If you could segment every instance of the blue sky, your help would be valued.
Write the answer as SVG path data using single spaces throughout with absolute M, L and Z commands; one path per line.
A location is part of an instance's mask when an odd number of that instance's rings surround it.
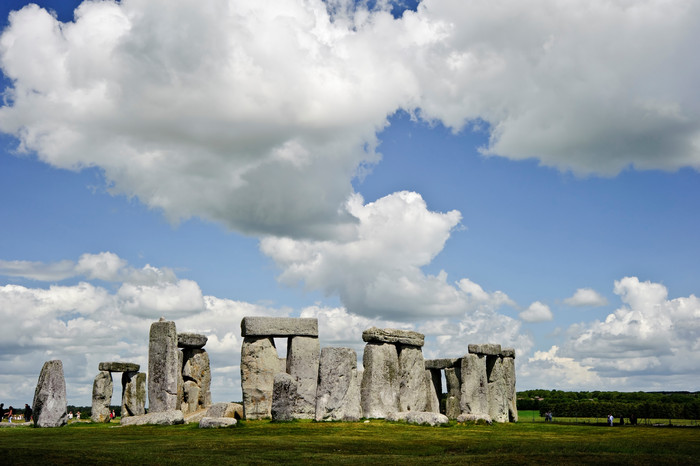
M 0 338 L 0 399 L 7 405 L 29 402 L 43 361 L 63 359 L 70 403 L 87 405 L 99 361 L 124 360 L 147 364 L 147 328 L 162 315 L 175 321 L 179 330 L 206 333 L 213 367 L 213 399 L 240 400 L 240 319 L 246 315 L 319 317 L 322 344 L 362 349 L 361 331 L 371 326 L 408 328 L 426 333 L 425 357 L 460 356 L 469 343 L 494 342 L 517 348 L 518 389 L 698 390 L 700 367 L 697 233 L 700 226 L 700 101 L 695 88 L 700 68 L 688 58 L 698 40 L 699 8 L 689 1 L 666 8 L 652 1 L 576 3 L 537 1 L 527 7 L 509 2 L 423 2 L 404 12 L 378 1 L 370 9 L 344 2 L 293 2 L 180 4 L 135 1 L 84 3 L 56 1 L 25 8 L 3 23 L 0 57 L 5 92 L 0 114 L 0 301 L 4 332 Z M 26 2 L 4 2 L 0 10 L 3 19 Z

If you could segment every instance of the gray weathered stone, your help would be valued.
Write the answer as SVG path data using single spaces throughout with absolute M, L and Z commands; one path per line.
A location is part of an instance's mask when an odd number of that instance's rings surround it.
M 59 427 L 67 424 L 67 415 L 66 392 L 65 381 L 62 362 L 59 360 L 52 360 L 44 363 L 39 376 L 32 404 L 34 422 L 36 427 Z
M 494 357 L 495 360 L 489 377 L 488 392 L 488 396 L 489 414 L 492 420 L 496 422 L 508 422 L 508 390 L 506 382 L 503 363 L 503 359 L 499 357 Z
M 315 318 L 291 318 L 269 317 L 243 317 L 241 324 L 241 336 L 246 337 L 282 337 L 305 336 L 318 337 L 318 320 Z
M 508 414 L 510 422 L 517 422 L 518 420 L 516 385 L 515 358 L 509 357 L 505 357 L 503 360 L 504 375 L 506 382 L 508 398 Z
M 459 358 L 444 358 L 442 359 L 437 359 L 425 360 L 425 368 L 433 370 L 434 369 L 440 369 L 438 370 L 459 366 L 460 362 Z
M 295 419 L 294 410 L 295 404 L 298 397 L 297 392 L 297 383 L 294 377 L 289 374 L 280 372 L 275 374 L 274 381 L 273 397 L 271 409 L 271 416 L 273 420 L 280 421 L 286 421 Z
M 210 417 L 203 417 L 199 423 L 199 428 L 217 428 L 228 427 L 236 425 L 237 421 L 236 419 L 227 417 L 216 418 Z
M 138 416 L 133 416 L 122 418 L 120 423 L 122 426 L 145 425 L 171 425 L 184 424 L 184 418 L 183 413 L 179 410 L 167 410 L 169 411 L 152 412 Z
M 461 402 L 460 397 L 448 394 L 447 394 L 445 398 L 445 415 L 450 419 L 456 419 L 461 413 Z
M 140 369 L 140 365 L 135 363 L 123 362 L 100 362 L 98 366 L 99 371 L 118 372 L 138 372 Z
M 400 411 L 416 411 L 423 412 L 427 411 L 428 399 L 428 392 L 427 375 L 425 371 L 425 362 L 420 347 L 399 345 L 398 349 L 399 369 L 399 391 Z
M 405 418 L 405 422 L 412 424 L 435 426 L 449 423 L 448 417 L 442 414 L 433 412 L 424 412 L 412 411 L 406 413 Z
M 244 415 L 243 406 L 237 403 L 230 403 L 222 402 L 213 404 L 207 409 L 205 417 L 210 417 L 214 418 L 225 417 L 240 419 L 243 419 Z
M 444 369 L 447 388 L 447 394 L 445 404 L 445 413 L 448 418 L 455 419 L 461 414 L 461 404 L 460 400 L 461 396 L 461 379 L 460 381 L 461 368 L 453 367 Z
M 363 358 L 364 370 L 361 387 L 361 404 L 364 418 L 385 418 L 387 413 L 400 411 L 399 396 L 399 387 L 400 379 L 397 349 L 394 344 L 369 342 L 365 347 Z
M 468 352 L 471 354 L 487 355 L 494 356 L 499 356 L 501 353 L 501 344 L 468 344 Z
M 515 358 L 515 349 L 513 348 L 502 348 L 500 355 L 505 358 L 507 357 L 510 358 Z
M 179 350 L 177 351 L 178 361 L 177 394 L 177 400 L 176 405 L 177 409 L 183 410 L 183 415 L 188 408 L 184 408 L 185 400 L 184 385 L 185 381 L 182 373 L 182 369 L 184 364 L 184 356 L 182 351 Z
M 279 360 L 273 338 L 265 337 L 245 337 L 241 348 L 241 381 L 245 419 L 255 419 L 270 418 L 273 395 L 274 377 L 279 370 Z
M 146 374 L 139 372 L 122 372 L 122 392 L 121 417 L 137 416 L 145 414 L 146 394 Z
M 175 323 L 171 321 L 161 321 L 152 323 L 150 330 L 149 343 L 149 360 L 148 383 L 149 413 L 154 413 L 179 409 L 178 403 L 179 399 L 178 394 L 180 386 L 181 368 L 179 364 L 179 352 L 177 346 L 177 335 Z
M 211 377 L 210 360 L 208 354 L 205 350 L 197 348 L 184 348 L 182 351 L 184 360 L 182 374 L 185 381 L 193 381 L 199 386 L 199 393 L 194 410 L 208 407 L 211 403 Z
M 110 405 L 113 392 L 113 380 L 110 372 L 101 370 L 95 378 L 93 384 L 91 418 L 92 422 L 99 423 L 108 422 L 111 420 L 110 413 Z
M 357 372 L 357 356 L 354 350 L 350 348 L 335 348 L 329 347 L 321 349 L 321 354 L 318 375 L 318 385 L 317 389 L 315 417 L 317 421 L 327 420 L 358 421 L 362 416 L 360 401 L 360 385 Z
M 428 396 L 428 402 L 426 411 L 431 412 L 440 412 L 440 397 L 442 393 L 441 385 L 442 379 L 440 370 L 430 369 L 426 369 L 426 380 Z M 437 373 L 437 382 L 435 379 Z
M 287 368 L 286 372 L 292 376 L 296 382 L 297 397 L 293 409 L 293 417 L 297 419 L 314 419 L 316 407 L 316 397 L 319 368 L 320 348 L 319 340 L 315 337 L 296 336 L 288 339 L 287 356 L 286 360 Z
M 181 409 L 184 414 L 191 413 L 197 411 L 199 406 L 199 402 L 200 388 L 195 381 L 189 380 L 185 380 L 183 388 L 184 397 Z
M 178 347 L 183 348 L 200 349 L 204 347 L 208 341 L 208 337 L 204 335 L 192 333 L 178 333 Z
M 420 333 L 411 331 L 394 329 L 380 329 L 376 327 L 372 327 L 364 331 L 362 335 L 363 341 L 375 343 L 391 343 L 422 347 L 424 344 L 424 335 Z
M 457 417 L 457 421 L 461 423 L 468 422 L 472 422 L 483 421 L 489 424 L 492 424 L 492 420 L 488 414 L 470 414 L 464 413 Z
M 462 358 L 461 371 L 461 399 L 460 406 L 462 414 L 478 414 L 485 415 L 489 413 L 488 404 L 488 382 L 486 370 L 486 356 L 479 354 L 467 354 Z

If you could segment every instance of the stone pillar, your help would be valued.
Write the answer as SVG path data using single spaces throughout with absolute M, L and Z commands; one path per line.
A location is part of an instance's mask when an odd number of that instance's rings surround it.
M 286 372 L 296 380 L 297 396 L 293 410 L 293 416 L 298 419 L 314 419 L 316 407 L 316 397 L 319 369 L 320 347 L 319 341 L 317 337 L 297 336 L 288 338 L 288 345 L 286 363 Z
M 401 345 L 397 345 L 399 362 L 399 379 L 400 377 L 399 387 L 400 411 L 412 411 L 425 412 L 427 408 L 429 398 L 427 374 L 425 372 L 425 364 L 421 348 L 416 346 Z
M 275 373 L 279 372 L 279 359 L 274 343 L 274 339 L 269 337 L 245 337 L 242 344 L 241 355 L 241 378 L 244 412 L 246 419 L 259 419 L 271 417 L 271 411 Z
M 274 384 L 271 408 L 271 416 L 273 420 L 280 421 L 287 421 L 295 419 L 294 409 L 296 400 L 299 398 L 297 390 L 297 383 L 294 377 L 284 372 L 277 372 L 274 377 Z
M 395 344 L 368 342 L 365 347 L 363 357 L 364 370 L 361 388 L 361 404 L 364 417 L 373 418 L 385 418 L 388 413 L 400 412 L 399 387 L 400 382 L 398 355 Z
M 442 393 L 442 379 L 440 370 L 426 369 L 426 377 L 428 384 L 428 405 L 426 411 L 436 413 L 440 413 L 440 397 Z
M 34 422 L 36 427 L 59 427 L 67 424 L 67 414 L 66 391 L 65 380 L 63 370 L 62 361 L 58 360 L 52 360 L 44 363 L 39 376 L 32 404 Z
M 110 422 L 110 405 L 113 392 L 113 382 L 111 374 L 109 371 L 100 371 L 94 380 L 92 394 L 92 402 L 91 421 L 97 423 Z
M 316 400 L 315 420 L 320 421 L 324 420 L 357 421 L 362 417 L 360 402 L 360 386 L 357 371 L 357 356 L 354 350 L 350 348 L 323 348 L 321 352 L 318 375 L 318 384 Z
M 122 372 L 122 392 L 121 415 L 121 419 L 131 416 L 139 416 L 145 414 L 146 394 L 146 374 L 134 371 Z
M 461 393 L 460 404 L 461 412 L 465 414 L 487 415 L 489 413 L 488 404 L 488 384 L 486 368 L 486 355 L 470 354 L 464 356 L 461 360 Z
M 461 384 L 460 377 L 461 367 L 448 367 L 444 369 L 447 388 L 446 404 L 445 409 L 445 415 L 450 419 L 456 419 L 461 413 L 460 398 L 461 400 Z
M 203 348 L 206 344 L 208 338 L 203 335 L 191 333 L 178 333 L 178 347 L 182 349 L 182 374 L 183 391 L 182 408 L 184 413 L 191 412 L 201 409 L 208 408 L 211 404 L 211 373 L 209 356 Z M 197 386 L 196 391 L 192 384 L 193 382 Z
M 161 412 L 179 409 L 178 403 L 179 397 L 181 370 L 179 363 L 179 352 L 177 346 L 177 336 L 175 322 L 162 320 L 152 324 L 150 329 L 149 346 L 148 390 L 149 406 L 149 413 Z
M 493 357 L 494 361 L 490 373 L 488 387 L 488 394 L 489 414 L 493 422 L 508 422 L 508 397 L 503 359 L 498 356 L 488 356 L 489 359 Z
M 515 360 L 515 351 L 511 349 L 504 350 L 503 365 L 504 373 L 506 384 L 508 403 L 508 417 L 510 422 L 517 422 L 518 420 L 517 400 L 516 387 Z

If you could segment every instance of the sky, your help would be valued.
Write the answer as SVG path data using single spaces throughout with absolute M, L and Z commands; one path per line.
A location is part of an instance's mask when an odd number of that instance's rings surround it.
M 305 0 L 170 2 L 165 0 L 4 2 L 0 6 L 0 63 L 2 95 L 0 123 L 0 402 L 16 406 L 31 402 L 42 364 L 54 358 L 63 362 L 69 404 L 89 405 L 99 361 L 134 361 L 147 370 L 149 327 L 161 317 L 175 321 L 178 331 L 207 335 L 214 401 L 240 401 L 240 320 L 245 316 L 317 317 L 322 346 L 348 346 L 362 356 L 362 331 L 372 326 L 413 330 L 426 334 L 425 358 L 462 356 L 470 343 L 492 342 L 516 349 L 517 390 L 700 390 L 700 305 L 698 280 L 700 213 L 700 59 L 700 4 L 690 0 L 592 0 L 366 2 Z

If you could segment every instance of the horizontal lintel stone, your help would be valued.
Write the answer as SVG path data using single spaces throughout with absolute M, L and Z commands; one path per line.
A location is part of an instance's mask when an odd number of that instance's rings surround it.
M 294 318 L 272 317 L 244 317 L 241 322 L 241 336 L 246 337 L 286 337 L 301 336 L 318 337 L 318 319 L 314 318 Z
M 207 344 L 208 338 L 204 335 L 192 333 L 178 333 L 177 335 L 178 341 L 177 346 L 180 348 L 190 348 L 201 349 Z
M 375 326 L 364 331 L 362 335 L 363 341 L 368 342 L 373 342 L 388 343 L 401 344 L 420 347 L 424 346 L 424 335 L 420 333 L 412 331 L 393 329 L 380 329 Z
M 503 357 L 508 357 L 515 358 L 516 354 L 515 353 L 515 349 L 513 348 L 502 348 L 501 355 Z
M 425 369 L 443 369 L 455 367 L 461 364 L 459 358 L 445 358 L 441 359 L 437 359 L 425 360 Z
M 100 362 L 98 367 L 99 371 L 118 372 L 138 372 L 140 369 L 140 365 L 138 364 L 126 362 Z
M 501 344 L 494 344 L 468 344 L 468 352 L 472 354 L 478 354 L 492 356 L 501 356 Z

